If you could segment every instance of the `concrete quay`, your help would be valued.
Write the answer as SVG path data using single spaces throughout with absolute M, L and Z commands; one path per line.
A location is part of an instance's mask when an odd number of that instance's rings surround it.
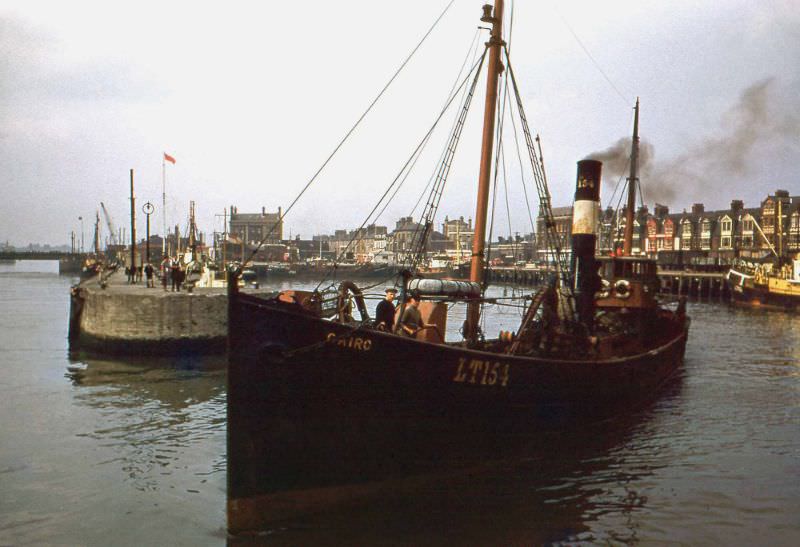
M 225 288 L 196 288 L 190 293 L 185 290 L 178 292 L 164 291 L 157 278 L 155 288 L 147 288 L 144 281 L 134 285 L 128 284 L 124 272 L 116 272 L 104 279 L 105 288 L 101 287 L 99 277 L 94 277 L 72 287 L 71 298 L 69 339 L 71 351 L 84 351 L 95 354 L 110 355 L 175 355 L 223 353 L 226 348 L 227 326 L 227 298 Z

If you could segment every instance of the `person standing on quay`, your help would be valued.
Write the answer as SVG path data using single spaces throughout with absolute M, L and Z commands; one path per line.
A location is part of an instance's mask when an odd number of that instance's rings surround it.
M 385 299 L 380 302 L 379 303 L 376 308 L 376 326 L 380 329 L 391 332 L 394 324 L 395 310 L 395 306 L 393 303 L 397 290 L 393 288 L 387 288 L 385 291 Z
M 179 292 L 184 283 L 186 278 L 186 270 L 183 266 L 183 264 L 179 263 L 178 268 L 178 290 Z M 184 288 L 186 288 L 185 285 Z
M 161 263 L 161 280 L 162 286 L 164 291 L 167 291 L 168 281 L 171 275 L 171 264 L 169 256 L 165 256 Z
M 146 284 L 147 288 L 154 288 L 154 282 L 153 278 L 154 272 L 153 265 L 148 262 L 144 269 L 147 283 Z
M 179 261 L 177 259 L 172 261 L 171 270 L 171 281 L 172 283 L 171 288 L 172 292 L 181 290 L 180 289 L 179 273 L 180 265 Z

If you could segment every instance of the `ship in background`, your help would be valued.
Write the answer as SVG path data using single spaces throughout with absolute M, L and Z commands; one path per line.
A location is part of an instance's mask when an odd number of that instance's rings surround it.
M 765 259 L 741 258 L 736 259 L 726 276 L 730 289 L 732 301 L 737 304 L 753 307 L 788 310 L 800 310 L 800 253 L 790 252 L 784 240 L 783 211 L 784 201 L 780 196 L 776 196 L 774 225 L 775 245 L 770 241 L 761 225 L 753 218 L 754 226 L 767 245 L 770 253 Z M 789 198 L 790 205 L 793 198 Z

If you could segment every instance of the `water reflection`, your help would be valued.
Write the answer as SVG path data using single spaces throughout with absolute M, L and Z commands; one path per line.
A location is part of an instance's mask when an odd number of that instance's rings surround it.
M 154 490 L 169 483 L 164 479 L 176 471 L 175 467 L 192 451 L 209 448 L 209 443 L 216 443 L 225 429 L 225 384 L 226 362 L 224 357 L 185 360 L 158 359 L 136 360 L 110 360 L 94 359 L 70 360 L 67 376 L 77 391 L 74 396 L 75 404 L 96 410 L 98 417 L 92 428 L 79 432 L 77 436 L 92 439 L 99 447 L 112 449 L 116 455 L 98 464 L 119 466 L 126 482 L 141 491 Z M 225 459 L 220 447 L 214 447 L 207 456 L 210 468 L 193 473 L 199 477 L 225 472 Z M 207 482 L 201 478 L 199 484 Z
M 493 451 L 487 451 L 481 462 L 465 470 L 446 470 L 420 478 L 389 482 L 376 498 L 328 509 L 323 512 L 284 521 L 259 536 L 230 538 L 229 545 L 521 545 L 575 543 L 635 542 L 638 537 L 637 513 L 647 511 L 648 497 L 639 487 L 670 461 L 659 456 L 668 440 L 654 441 L 651 436 L 663 414 L 673 412 L 681 403 L 683 375 L 677 377 L 647 406 L 608 421 L 516 434 L 513 438 L 495 437 Z M 616 524 L 610 531 L 596 528 L 595 523 L 613 514 Z M 625 461 L 630 445 L 635 445 L 642 458 Z M 451 445 L 447 450 L 458 453 L 454 445 L 464 440 L 450 439 Z

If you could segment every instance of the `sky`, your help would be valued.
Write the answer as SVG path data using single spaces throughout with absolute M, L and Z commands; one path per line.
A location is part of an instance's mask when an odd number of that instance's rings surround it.
M 224 209 L 235 204 L 240 212 L 285 211 L 446 7 L 450 0 L 247 2 L 138 1 L 128 2 L 0 0 L 0 242 L 65 244 L 82 226 L 88 248 L 96 212 L 103 201 L 116 227 L 129 226 L 130 169 L 134 169 L 138 233 L 144 234 L 143 203 L 154 203 L 151 232 L 163 232 L 162 183 L 166 189 L 166 223 L 186 227 L 190 200 L 195 201 L 201 231 L 222 231 Z M 800 160 L 800 13 L 795 0 L 635 1 L 506 1 L 505 31 L 529 124 L 540 137 L 554 206 L 571 204 L 577 161 L 590 156 L 604 159 L 602 205 L 616 206 L 620 192 L 613 192 L 624 172 L 636 97 L 641 100 L 642 190 L 645 204 L 664 203 L 676 212 L 702 201 L 708 210 L 725 208 L 735 198 L 752 207 L 778 188 L 800 195 L 800 180 L 794 168 Z M 472 44 L 484 44 L 488 33 L 479 30 L 482 0 L 456 0 L 394 82 L 285 217 L 284 236 L 310 236 L 361 225 L 438 116 L 465 64 L 473 62 Z M 436 217 L 474 217 L 484 86 L 481 79 Z M 538 210 L 528 169 L 521 172 L 510 123 L 504 134 L 505 179 L 499 177 L 493 234 L 528 233 Z M 436 168 L 457 112 L 446 111 L 407 179 L 376 222 L 391 228 L 398 217 L 421 212 L 415 205 Z M 162 171 L 164 151 L 177 160 Z

